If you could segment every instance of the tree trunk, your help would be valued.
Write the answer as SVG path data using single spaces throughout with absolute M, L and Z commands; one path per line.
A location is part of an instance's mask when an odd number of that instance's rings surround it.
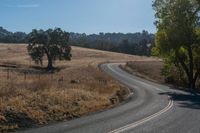
M 52 70 L 53 68 L 53 62 L 51 57 L 47 49 L 45 49 L 45 52 L 47 56 L 48 62 L 47 70 Z
M 193 70 L 194 66 L 193 68 L 194 64 L 193 63 L 193 57 L 191 45 L 188 45 L 188 49 L 189 61 L 189 83 L 190 87 L 189 85 L 190 89 L 195 89 L 195 84 L 196 82 L 194 78 Z
M 48 61 L 47 71 L 48 70 L 52 70 L 53 68 L 53 63 L 51 57 L 48 57 L 47 55 Z
M 198 73 L 197 75 L 196 73 L 194 77 L 193 70 L 193 58 L 192 51 L 188 50 L 189 54 L 189 59 L 190 57 L 189 62 L 189 67 L 186 65 L 184 61 L 181 57 L 181 55 L 180 57 L 177 51 L 176 56 L 177 56 L 180 63 L 182 67 L 186 74 L 188 81 L 188 88 L 191 89 L 195 89 L 196 87 L 196 81 L 198 77 Z
M 196 72 L 194 77 L 192 77 L 190 78 L 189 87 L 191 89 L 195 89 L 196 87 L 196 82 L 199 75 L 198 76 L 198 72 Z
M 189 77 L 188 80 L 188 88 L 190 89 L 194 89 L 195 88 L 195 84 L 194 80 Z
M 195 89 L 196 87 L 196 82 L 198 77 L 197 76 L 193 76 L 193 74 L 189 73 L 188 75 L 186 72 L 186 74 L 188 80 L 188 81 L 187 85 L 188 83 L 188 88 L 191 89 Z M 185 71 L 186 71 L 186 70 L 185 69 Z

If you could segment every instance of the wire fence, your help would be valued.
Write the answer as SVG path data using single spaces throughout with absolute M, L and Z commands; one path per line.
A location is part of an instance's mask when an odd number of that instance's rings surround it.
M 8 81 L 21 82 L 26 82 L 32 80 L 38 80 L 42 79 L 46 78 L 45 79 L 54 81 L 63 82 L 64 80 L 64 78 L 62 74 L 50 72 L 34 71 L 32 71 L 28 70 L 28 71 L 24 69 L 20 69 L 6 68 L 1 68 L 0 71 L 0 84 L 7 83 Z
M 82 71 L 69 72 L 70 71 L 66 72 L 61 70 L 61 73 L 60 71 L 48 72 L 46 70 L 39 68 L 25 68 L 5 67 L 0 67 L 0 86 L 2 88 L 1 86 L 6 86 L 9 84 L 18 85 L 20 88 L 20 85 L 31 85 L 34 83 L 40 85 L 42 81 L 43 82 L 44 82 L 51 85 L 55 85 L 60 87 L 64 87 L 76 84 L 80 85 L 87 84 L 87 85 L 96 83 L 102 85 L 107 85 L 109 80 L 110 83 L 112 81 L 108 79 L 103 76 L 102 77 L 102 73 L 98 71 L 90 72 L 91 68 L 89 68 L 85 70 L 86 72 L 83 71 L 83 73 L 84 74 L 80 74 L 80 72 L 82 73 Z

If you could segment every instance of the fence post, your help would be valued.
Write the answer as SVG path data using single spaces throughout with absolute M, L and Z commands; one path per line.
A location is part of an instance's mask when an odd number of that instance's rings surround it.
M 29 67 L 31 67 L 31 58 L 29 61 Z
M 8 67 L 7 72 L 7 81 L 10 77 L 10 73 L 9 75 L 10 71 Z
M 24 81 L 26 81 L 26 76 L 27 72 L 25 70 L 24 75 Z

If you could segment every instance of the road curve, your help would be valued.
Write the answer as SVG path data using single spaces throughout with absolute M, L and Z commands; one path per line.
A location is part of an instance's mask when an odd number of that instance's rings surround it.
M 73 120 L 69 121 L 46 126 L 38 128 L 31 129 L 24 131 L 18 133 L 119 133 L 123 132 L 138 133 L 200 133 L 200 128 L 199 124 L 200 120 L 200 95 L 196 93 L 185 92 L 172 89 L 166 86 L 151 82 L 129 74 L 119 68 L 119 63 L 114 63 L 112 64 L 104 64 L 100 66 L 102 70 L 128 87 L 133 90 L 134 95 L 126 102 L 118 106 L 111 109 L 96 113 Z

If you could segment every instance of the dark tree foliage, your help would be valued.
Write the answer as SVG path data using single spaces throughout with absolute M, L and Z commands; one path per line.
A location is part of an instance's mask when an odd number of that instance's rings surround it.
M 26 33 L 22 32 L 15 32 L 13 33 L 8 31 L 2 27 L 0 27 L 0 42 L 3 43 L 26 43 L 27 42 L 26 39 L 26 35 L 27 37 Z
M 151 49 L 154 44 L 154 34 L 151 34 L 144 30 L 145 31 L 134 33 L 129 33 L 125 34 L 121 33 L 103 33 L 87 35 L 84 32 L 83 34 L 75 33 L 71 32 L 69 35 L 69 45 L 79 46 L 81 47 L 92 48 L 102 50 L 117 52 L 126 53 L 126 54 L 141 55 L 150 56 L 151 54 Z M 26 34 L 22 32 L 17 32 L 13 33 L 6 30 L 1 27 L 0 28 L 0 42 L 5 43 L 26 43 L 28 42 L 28 38 Z
M 156 26 L 158 30 L 156 36 L 156 47 L 158 47 L 154 49 L 155 54 L 157 49 L 161 56 L 163 56 L 166 60 L 165 64 L 170 68 L 172 66 L 179 70 L 180 78 L 186 77 L 187 81 L 188 87 L 192 89 L 196 88 L 196 82 L 200 75 L 200 57 L 199 53 L 200 49 L 200 37 L 199 19 L 200 5 L 199 1 L 193 0 L 154 0 L 153 7 L 156 13 Z M 168 74 L 172 74 L 171 69 Z
M 68 43 L 69 37 L 69 33 L 66 32 L 61 30 L 60 28 L 57 28 L 53 29 L 49 29 L 45 31 L 41 30 L 37 30 L 35 29 L 28 35 L 28 39 L 29 45 L 27 46 L 28 52 L 32 59 L 37 63 L 43 64 L 42 63 L 43 59 L 45 54 L 48 60 L 48 64 L 47 69 L 49 70 L 53 69 L 53 65 L 54 61 L 58 59 L 61 60 L 71 60 L 71 48 Z
M 92 48 L 102 50 L 117 52 L 130 54 L 137 55 L 143 55 L 150 56 L 151 54 L 151 49 L 154 43 L 154 35 L 152 34 L 150 34 L 146 31 L 141 32 L 143 33 L 130 33 L 126 34 L 120 33 L 102 33 L 89 35 L 83 34 L 74 33 L 70 33 L 70 44 L 75 46 L 79 46 L 88 48 Z

